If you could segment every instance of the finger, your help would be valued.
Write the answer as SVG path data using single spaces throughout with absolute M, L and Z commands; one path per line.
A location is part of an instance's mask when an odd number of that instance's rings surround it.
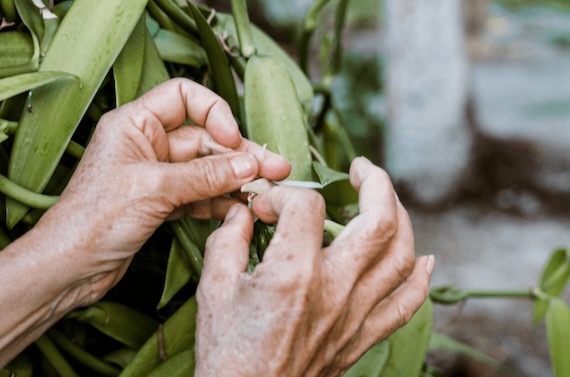
M 169 160 L 172 162 L 181 162 L 208 155 L 228 153 L 235 151 L 217 143 L 205 129 L 198 126 L 181 126 L 168 132 L 169 148 Z M 282 157 L 272 152 L 267 150 L 255 143 L 246 139 L 242 139 L 242 141 L 235 150 L 251 154 L 257 158 L 261 165 L 259 173 L 260 176 L 271 180 L 283 180 L 288 176 L 291 170 L 290 164 Z
M 223 290 L 220 285 L 229 289 L 239 274 L 247 268 L 249 257 L 249 245 L 253 231 L 253 219 L 251 213 L 245 205 L 241 204 L 234 204 L 229 209 L 221 226 L 209 236 L 206 245 L 204 263 L 200 284 L 204 290 L 208 291 L 208 287 L 213 290 L 212 294 L 217 295 L 223 294 Z
M 260 177 L 262 177 L 271 180 L 277 180 L 277 181 L 285 179 L 291 173 L 291 165 L 281 156 L 264 148 L 256 143 L 246 139 L 243 139 L 242 143 L 235 149 L 237 150 L 249 153 L 255 156 L 259 160 L 261 165 L 260 170 Z
M 155 189 L 155 194 L 166 198 L 170 203 L 169 213 L 175 209 L 185 204 L 216 197 L 238 190 L 242 185 L 254 179 L 258 174 L 259 166 L 257 160 L 249 154 L 236 152 L 217 156 L 209 156 L 181 163 L 159 163 L 152 174 L 147 174 L 151 180 L 150 184 L 160 177 L 159 181 Z
M 203 200 L 198 202 L 188 203 L 180 207 L 175 209 L 172 213 L 166 220 L 169 221 L 178 219 L 184 216 L 188 216 L 197 219 L 214 219 L 223 220 L 229 208 L 235 204 L 244 203 L 235 198 L 227 196 L 223 196 L 215 198 Z
M 209 89 L 193 81 L 182 78 L 176 78 L 163 83 L 133 102 L 130 106 L 140 107 L 154 115 L 144 120 L 151 123 L 154 127 L 158 126 L 163 127 L 168 131 L 179 126 L 188 118 L 198 125 L 206 128 L 215 140 L 224 146 L 232 148 L 237 147 L 241 141 L 241 137 L 238 126 L 226 101 Z
M 337 363 L 342 364 L 342 370 L 354 363 L 368 349 L 373 345 L 386 338 L 410 320 L 426 299 L 429 293 L 429 285 L 434 266 L 434 256 L 424 256 L 417 259 L 414 269 L 408 280 L 401 285 L 388 297 L 379 303 L 364 321 L 353 338 L 337 356 Z
M 399 203 L 398 210 L 399 227 L 396 234 L 383 252 L 379 252 L 377 258 L 371 262 L 367 269 L 359 276 L 349 272 L 343 275 L 342 284 L 336 289 L 337 297 L 346 300 L 338 304 L 347 309 L 344 316 L 345 321 L 337 325 L 344 326 L 350 325 L 349 331 L 334 330 L 330 333 L 345 333 L 341 336 L 337 336 L 335 340 L 338 344 L 343 345 L 349 342 L 357 328 L 381 300 L 393 293 L 411 274 L 415 266 L 414 239 L 410 220 L 403 206 Z M 335 274 L 344 267 L 344 271 L 347 271 L 345 261 L 341 259 L 335 261 L 331 259 L 332 263 L 326 265 L 331 267 L 330 274 Z
M 353 271 L 358 276 L 369 267 L 371 262 L 375 260 L 397 231 L 399 223 L 397 199 L 389 177 L 386 172 L 372 164 L 364 158 L 358 158 L 353 161 L 350 171 L 350 182 L 359 192 L 359 202 L 360 214 L 347 224 L 345 228 L 329 247 L 330 251 L 327 255 L 338 260 L 337 264 L 346 265 L 347 271 Z
M 294 188 L 275 187 L 262 195 L 258 195 L 253 201 L 252 207 L 255 214 L 263 221 L 267 223 L 277 223 L 276 231 L 264 255 L 264 263 L 272 260 L 292 263 L 301 267 L 312 267 L 317 257 L 320 253 L 322 243 L 325 211 L 324 199 L 316 191 Z

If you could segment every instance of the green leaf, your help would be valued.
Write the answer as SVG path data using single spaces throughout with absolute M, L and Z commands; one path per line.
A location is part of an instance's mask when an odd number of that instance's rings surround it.
M 137 94 L 143 71 L 145 52 L 146 26 L 145 25 L 145 14 L 143 14 L 115 62 L 113 66 L 113 70 L 115 82 L 116 100 L 116 106 L 118 107 L 137 98 Z
M 271 57 L 263 57 L 255 55 L 250 58 L 246 66 L 244 104 L 248 138 L 261 145 L 266 144 L 268 149 L 286 158 L 292 164 L 292 172 L 288 178 L 291 180 L 312 181 L 312 172 L 311 157 L 307 130 L 305 126 L 307 120 L 300 103 L 293 83 L 281 62 Z
M 194 375 L 195 359 L 193 350 L 185 350 L 161 364 L 155 369 L 150 373 L 149 373 L 147 377 L 183 377 L 190 376 Z
M 156 309 L 160 309 L 166 305 L 179 290 L 189 282 L 193 275 L 193 270 L 187 257 L 183 250 L 181 248 L 176 238 L 173 238 L 171 245 L 170 252 L 167 265 L 165 283 L 161 299 Z
M 398 330 L 387 339 L 390 347 L 390 354 L 381 377 L 408 377 L 419 376 L 425 359 L 432 330 L 433 316 L 433 310 L 431 301 L 428 298 L 416 313 L 410 322 Z
M 34 344 L 38 347 L 40 351 L 54 368 L 57 372 L 59 376 L 64 377 L 79 377 L 76 373 L 59 350 L 46 334 L 44 334 L 37 339 Z
M 78 77 L 82 85 L 60 80 L 33 90 L 33 112 L 24 111 L 15 137 L 9 164 L 8 176 L 17 183 L 33 191 L 40 192 L 45 188 L 75 130 L 102 82 L 144 11 L 146 0 L 135 0 L 127 2 L 108 0 L 93 1 L 87 0 L 76 0 L 62 22 L 41 66 L 40 71 L 58 71 L 70 73 Z M 6 202 L 8 226 L 13 227 L 27 212 L 28 208 L 12 200 Z
M 185 350 L 194 350 L 196 323 L 196 318 L 197 308 L 196 299 L 192 297 L 165 322 L 163 327 L 159 331 L 161 332 L 160 341 L 158 332 L 148 339 L 135 358 L 123 371 L 119 377 L 125 377 L 146 376 L 163 362 L 160 355 L 164 355 L 167 360 L 175 356 L 179 353 Z
M 192 3 L 188 3 L 198 29 L 202 43 L 207 55 L 209 61 L 216 92 L 227 101 L 231 108 L 234 116 L 239 120 L 241 117 L 240 104 L 231 67 L 225 52 L 218 38 L 203 15 Z
M 501 372 L 507 374 L 513 374 L 508 369 L 493 359 L 482 352 L 466 344 L 453 339 L 443 334 L 434 332 L 431 336 L 429 346 L 429 351 L 451 351 L 459 353 Z
M 568 350 L 570 343 L 570 309 L 561 299 L 554 298 L 550 301 L 546 315 L 546 325 L 549 348 L 550 355 L 555 377 L 565 377 L 570 376 L 570 358 L 568 354 Z
M 302 104 L 305 111 L 310 111 L 314 94 L 313 87 L 311 83 L 304 73 L 290 56 L 272 39 L 260 29 L 253 25 L 251 27 L 258 55 L 263 56 L 270 56 L 280 61 L 292 80 L 296 89 L 298 97 Z M 214 27 L 218 33 L 226 33 L 234 38 L 238 38 L 236 29 L 232 15 L 217 13 L 216 17 L 219 22 Z
M 80 83 L 77 77 L 71 74 L 64 72 L 33 72 L 31 73 L 26 73 L 0 79 L 0 101 L 1 101 L 27 91 L 32 90 L 41 86 L 52 83 L 58 80 L 67 80 L 74 79 L 76 83 Z
M 119 303 L 107 301 L 100 301 L 85 309 L 74 312 L 69 315 L 69 318 L 73 318 L 83 323 L 91 325 L 103 333 L 127 346 L 137 349 L 142 346 L 147 339 L 155 332 L 158 327 L 158 322 L 144 314 L 125 305 Z
M 246 0 L 231 0 L 232 12 L 237 31 L 240 47 L 241 54 L 247 58 L 254 54 L 256 49 L 248 14 Z
M 367 351 L 342 377 L 382 377 L 382 372 L 387 362 L 389 355 L 389 343 L 384 341 L 377 344 Z
M 145 51 L 143 69 L 142 75 L 138 90 L 137 97 L 142 95 L 158 85 L 168 80 L 170 77 L 162 59 L 161 58 L 155 43 L 148 30 L 147 29 L 145 39 Z
M 41 16 L 40 10 L 36 7 L 32 1 L 22 0 L 13 0 L 19 15 L 23 22 L 30 31 L 34 37 L 39 40 L 42 38 L 44 31 L 44 25 L 43 20 Z
M 563 291 L 570 278 L 570 249 L 559 248 L 553 251 L 550 256 L 544 268 L 539 281 L 538 286 L 541 291 L 552 297 L 558 297 Z M 548 300 L 539 299 L 535 301 L 534 307 L 533 322 L 536 323 L 544 317 L 548 308 Z
M 349 176 L 347 173 L 336 171 L 317 161 L 313 161 L 313 168 L 317 174 L 320 182 L 323 186 L 325 186 L 331 183 L 343 180 L 348 180 Z
M 208 59 L 204 50 L 198 42 L 191 38 L 163 29 L 159 29 L 154 37 L 154 39 L 162 59 L 170 62 L 188 65 L 195 67 L 201 67 L 207 64 Z
M 18 16 L 17 11 L 15 7 L 14 0 L 0 0 L 0 8 L 4 14 L 4 15 L 8 21 L 13 22 L 17 21 L 18 20 Z
M 34 53 L 34 44 L 30 35 L 26 33 L 17 31 L 4 31 L 0 33 L 0 78 L 31 71 L 35 70 L 30 62 Z

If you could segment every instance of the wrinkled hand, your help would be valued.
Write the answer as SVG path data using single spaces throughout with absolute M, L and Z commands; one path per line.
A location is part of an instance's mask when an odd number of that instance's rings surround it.
M 56 223 L 58 240 L 68 243 L 74 251 L 72 271 L 76 271 L 88 284 L 89 290 L 85 305 L 98 299 L 121 278 L 133 256 L 163 221 L 185 214 L 206 219 L 216 214 L 211 211 L 232 200 L 221 195 L 237 190 L 243 184 L 261 175 L 269 179 L 283 179 L 289 174 L 290 166 L 284 159 L 268 151 L 261 163 L 255 156 L 264 155 L 263 149 L 256 144 L 242 138 L 228 104 L 210 90 L 187 79 L 174 79 L 163 84 L 135 101 L 108 113 L 101 118 L 91 141 L 73 177 L 56 205 L 42 218 L 39 227 L 52 227 Z M 183 125 L 188 117 L 194 125 Z M 215 153 L 220 149 L 226 152 L 230 153 Z
M 432 256 L 415 259 L 412 230 L 409 218 L 399 201 L 385 172 L 363 159 L 356 159 L 351 166 L 350 181 L 359 192 L 360 215 L 352 220 L 330 246 L 322 248 L 323 227 L 325 207 L 323 198 L 314 191 L 277 187 L 255 198 L 253 204 L 254 213 L 264 222 L 277 223 L 277 230 L 264 255 L 264 259 L 249 276 L 245 271 L 248 261 L 248 247 L 253 228 L 252 214 L 242 204 L 235 204 L 229 209 L 224 223 L 208 240 L 203 273 L 198 289 L 197 360 L 197 376 L 338 376 L 357 360 L 363 352 L 407 322 L 426 298 L 434 265 Z

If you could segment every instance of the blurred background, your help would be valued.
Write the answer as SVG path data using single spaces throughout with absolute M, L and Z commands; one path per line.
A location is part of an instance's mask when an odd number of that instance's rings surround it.
M 348 21 L 343 36 L 344 52 L 340 74 L 334 78 L 332 85 L 333 100 L 359 154 L 363 154 L 390 171 L 403 202 L 409 210 L 415 230 L 417 254 L 435 254 L 437 263 L 432 286 L 451 284 L 460 288 L 475 289 L 525 290 L 534 287 L 549 253 L 558 246 L 570 246 L 570 18 L 570 2 L 559 0 L 349 0 Z M 448 307 L 437 306 L 435 329 L 474 346 L 511 368 L 519 376 L 551 376 L 544 326 L 531 324 L 532 306 L 529 300 L 479 299 Z M 279 41 L 294 55 L 301 22 L 313 0 L 259 0 L 250 2 L 252 20 Z M 438 352 L 430 355 L 430 362 L 444 370 L 446 376 L 496 376 L 496 372 L 481 364 L 450 353 Z M 335 15 L 324 9 L 321 26 L 315 34 L 310 64 L 310 74 L 317 78 L 323 58 L 320 54 Z M 205 1 L 221 10 L 227 2 Z

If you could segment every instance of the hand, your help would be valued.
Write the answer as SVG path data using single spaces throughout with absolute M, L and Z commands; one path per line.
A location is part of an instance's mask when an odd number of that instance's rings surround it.
M 289 174 L 290 166 L 285 160 L 267 151 L 262 163 L 255 158 L 265 153 L 260 146 L 242 138 L 228 104 L 210 90 L 187 79 L 174 79 L 163 84 L 137 100 L 103 116 L 76 172 L 55 207 L 47 213 L 37 227 L 48 227 L 60 239 L 70 243 L 74 250 L 73 260 L 82 265 L 72 267 L 88 284 L 86 304 L 97 300 L 122 277 L 132 258 L 142 245 L 165 220 L 185 215 L 209 219 L 217 214 L 211 211 L 232 200 L 222 195 L 238 190 L 241 185 L 259 176 L 275 179 L 283 179 Z M 195 125 L 182 125 L 188 117 Z M 215 154 L 221 149 L 227 152 L 233 153 Z
M 197 359 L 197 376 L 338 376 L 356 361 L 370 347 L 386 337 L 409 320 L 426 298 L 434 265 L 433 256 L 414 258 L 413 236 L 409 217 L 399 201 L 385 172 L 363 159 L 356 159 L 351 166 L 350 181 L 359 192 L 360 215 L 352 220 L 330 246 L 322 248 L 323 227 L 325 207 L 323 198 L 314 191 L 277 187 L 255 198 L 252 205 L 255 213 L 263 222 L 277 223 L 277 230 L 265 253 L 264 258 L 250 276 L 245 272 L 248 261 L 248 247 L 254 224 L 249 210 L 239 203 L 231 207 L 223 224 L 208 240 L 202 277 L 198 288 Z

